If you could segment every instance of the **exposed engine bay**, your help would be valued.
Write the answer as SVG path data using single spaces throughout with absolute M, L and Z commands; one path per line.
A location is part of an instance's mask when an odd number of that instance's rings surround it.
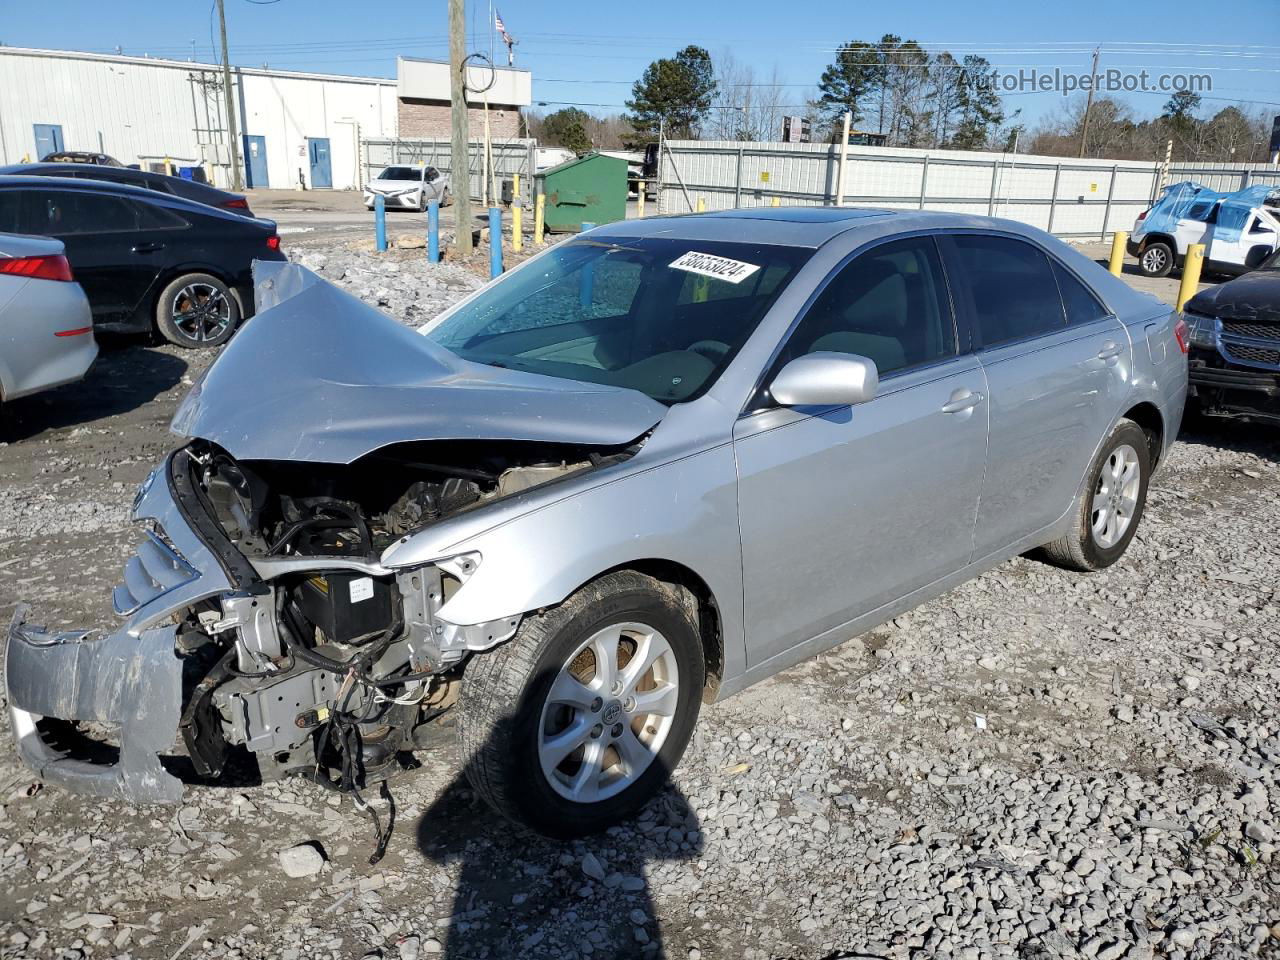
M 520 619 L 462 627 L 442 623 L 434 615 L 467 580 L 474 560 L 465 555 L 409 571 L 386 571 L 377 560 L 394 541 L 432 524 L 544 484 L 626 459 L 635 451 L 530 443 L 435 442 L 397 445 L 347 465 L 255 461 L 242 464 L 213 444 L 197 441 L 175 455 L 173 472 L 184 510 L 216 525 L 206 538 L 225 538 L 230 562 L 240 561 L 241 590 L 197 602 L 183 617 L 176 642 L 186 662 L 181 733 L 197 774 L 216 779 L 234 752 L 252 755 L 263 779 L 302 775 L 334 790 L 357 793 L 411 763 L 410 750 L 430 743 L 453 703 L 465 657 L 510 638 Z

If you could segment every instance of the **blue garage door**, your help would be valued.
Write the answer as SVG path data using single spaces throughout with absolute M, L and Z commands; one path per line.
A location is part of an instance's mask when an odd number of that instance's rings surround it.
M 61 125 L 51 124 L 34 124 L 34 135 L 36 147 L 36 152 L 33 159 L 38 162 L 49 154 L 64 150 L 64 146 Z
M 310 185 L 312 189 L 325 189 L 332 188 L 332 179 L 330 153 L 330 142 L 328 138 L 307 138 L 310 169 Z
M 265 137 L 258 135 L 245 135 L 243 148 L 246 177 L 246 186 L 250 188 L 266 188 L 269 184 L 267 162 L 265 148 Z

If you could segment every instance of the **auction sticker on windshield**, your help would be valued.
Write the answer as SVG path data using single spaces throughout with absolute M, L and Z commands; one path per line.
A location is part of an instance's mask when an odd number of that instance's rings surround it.
M 694 251 L 689 251 L 670 263 L 669 267 L 738 284 L 759 269 L 759 265 Z

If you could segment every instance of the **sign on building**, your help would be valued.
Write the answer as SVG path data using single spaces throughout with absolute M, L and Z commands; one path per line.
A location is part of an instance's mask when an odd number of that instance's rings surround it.
M 795 143 L 806 143 L 811 142 L 811 133 L 810 122 L 808 118 L 799 116 L 783 116 L 783 131 L 782 138 L 784 142 Z

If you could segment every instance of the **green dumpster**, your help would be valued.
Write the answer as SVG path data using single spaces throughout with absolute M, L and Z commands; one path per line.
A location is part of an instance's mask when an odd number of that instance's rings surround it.
M 547 231 L 578 232 L 583 222 L 602 224 L 626 219 L 628 165 L 624 159 L 592 153 L 547 169 L 537 175 L 542 193 L 545 197 L 544 224 Z

